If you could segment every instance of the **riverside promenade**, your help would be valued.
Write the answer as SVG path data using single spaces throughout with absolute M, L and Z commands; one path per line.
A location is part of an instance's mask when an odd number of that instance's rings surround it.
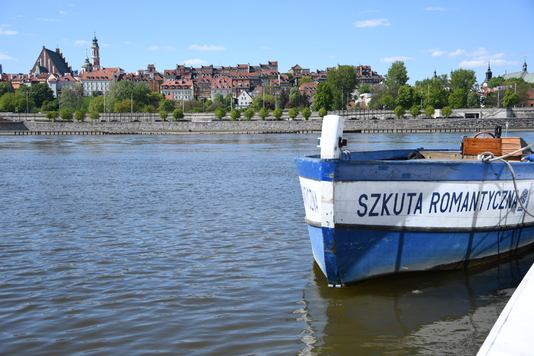
M 313 115 L 309 120 L 299 117 L 292 119 L 284 117 L 280 121 L 269 117 L 265 120 L 255 116 L 250 120 L 240 120 L 234 121 L 226 119 L 218 120 L 211 114 L 202 114 L 185 118 L 189 120 L 171 121 L 163 121 L 155 114 L 105 114 L 97 121 L 90 120 L 70 122 L 57 121 L 53 122 L 45 120 L 43 114 L 9 115 L 0 113 L 0 135 L 94 135 L 117 134 L 267 134 L 290 133 L 317 133 L 321 132 L 322 118 Z M 502 126 L 502 130 L 534 130 L 534 110 L 523 109 L 517 112 L 509 111 L 505 115 L 477 115 L 480 117 L 422 118 L 409 118 L 395 119 L 386 114 L 378 115 L 360 114 L 353 112 L 339 112 L 331 113 L 345 116 L 345 132 L 356 133 L 409 133 L 494 131 L 495 126 Z

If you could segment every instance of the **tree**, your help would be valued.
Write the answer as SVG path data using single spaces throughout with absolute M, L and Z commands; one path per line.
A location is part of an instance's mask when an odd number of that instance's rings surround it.
M 400 87 L 407 84 L 409 78 L 407 74 L 407 70 L 405 66 L 403 61 L 394 61 L 388 70 L 387 74 L 384 77 L 384 83 L 391 91 L 393 97 L 396 97 L 398 91 Z
M 224 96 L 223 98 L 222 94 L 219 93 L 215 95 L 214 102 L 219 102 L 224 104 Z
M 418 115 L 422 114 L 421 113 L 420 109 L 418 105 L 413 105 L 410 109 L 410 113 L 413 117 L 415 119 Z
M 91 100 L 88 107 L 89 112 L 96 112 L 100 113 L 104 112 L 104 98 L 102 95 Z
M 52 101 L 55 99 L 52 91 L 49 86 L 45 83 L 39 83 L 30 87 L 29 92 L 29 98 L 31 98 L 35 104 L 36 107 L 40 108 L 45 101 Z
M 101 114 L 97 111 L 93 111 L 91 112 L 90 112 L 89 116 L 91 119 L 95 121 L 99 119 L 100 115 Z
M 173 118 L 177 120 L 178 119 L 182 119 L 184 116 L 184 114 L 181 109 L 177 108 L 173 111 L 173 115 L 172 113 Z
M 158 102 L 164 97 L 161 94 L 153 92 L 143 83 L 136 83 L 125 80 L 114 82 L 110 85 L 110 90 L 107 96 L 109 101 L 106 105 L 107 106 L 115 108 L 115 103 L 128 99 L 133 101 L 135 105 L 134 109 L 148 105 L 158 107 L 158 105 L 154 106 Z
M 73 112 L 84 107 L 83 92 L 83 87 L 81 83 L 76 83 L 72 86 L 66 86 L 61 89 L 61 93 L 59 97 L 59 103 L 61 108 L 67 107 L 71 108 Z
M 460 89 L 464 90 L 466 94 L 471 90 L 473 86 L 476 82 L 476 78 L 475 71 L 473 70 L 458 69 L 451 73 L 450 86 L 452 90 Z
M 301 93 L 299 88 L 298 87 L 294 87 L 290 89 L 289 101 L 292 105 L 292 107 L 294 107 L 298 108 L 307 106 L 308 102 L 307 97 Z
M 291 119 L 295 119 L 298 116 L 299 112 L 298 108 L 294 107 L 289 110 L 288 115 Z
M 166 119 L 168 116 L 168 112 L 165 110 L 160 110 L 159 113 L 160 118 L 164 121 L 166 121 Z
M 405 115 L 405 110 L 402 106 L 398 105 L 394 110 L 394 114 L 399 118 L 400 118 Z
M 247 108 L 243 114 L 248 120 L 252 120 L 251 119 L 255 114 L 255 110 L 252 108 L 248 108 L 248 110 Z
M 0 112 L 12 112 L 21 113 L 26 111 L 29 106 L 29 102 L 27 101 L 24 93 L 18 91 L 14 93 L 7 93 L 0 97 Z
M 393 96 L 392 96 L 388 94 L 383 94 L 380 100 L 381 108 L 383 108 L 389 110 L 394 110 L 396 106 L 396 102 Z
M 403 85 L 403 86 L 399 88 L 396 103 L 406 109 L 407 109 L 411 108 L 415 103 L 416 98 L 414 89 L 409 85 Z
M 286 88 L 285 88 L 280 91 L 280 95 L 277 99 L 277 105 L 274 106 L 280 108 L 285 108 L 287 104 L 289 101 L 289 90 Z
M 56 98 L 52 100 L 47 100 L 42 104 L 41 109 L 42 112 L 58 110 L 59 108 L 59 102 L 57 98 Z
M 63 121 L 68 121 L 72 120 L 74 111 L 71 107 L 62 107 L 59 111 L 59 115 Z
M 255 109 L 255 110 L 259 110 L 264 107 L 267 109 L 274 109 L 276 104 L 276 99 L 273 95 L 267 94 L 261 94 L 252 99 L 251 107 Z
M 281 109 L 280 108 L 276 108 L 273 112 L 272 114 L 274 118 L 275 117 L 278 121 L 280 119 L 283 113 Z
M 301 113 L 302 115 L 305 119 L 306 120 L 308 120 L 312 113 L 310 109 L 307 107 L 303 109 Z
M 489 82 L 487 85 L 490 88 L 494 88 L 499 86 L 503 84 L 504 80 L 504 78 L 502 77 L 493 77 Z
M 367 84 L 364 84 L 360 86 L 359 90 L 358 90 L 360 94 L 368 93 L 372 93 L 372 89 L 371 85 Z
M 0 81 L 0 97 L 7 93 L 9 93 L 13 92 L 13 90 L 10 83 L 6 81 Z
M 230 117 L 234 120 L 236 120 L 240 118 L 241 116 L 241 112 L 239 110 L 235 109 L 233 109 L 230 114 Z
M 264 120 L 265 120 L 265 119 L 269 114 L 268 110 L 264 108 L 261 108 L 259 111 L 258 115 Z
M 214 113 L 216 118 L 219 119 L 221 119 L 226 116 L 226 112 L 224 108 L 220 107 L 221 108 L 217 108 Z
M 450 106 L 447 106 L 443 108 L 442 111 L 441 110 L 443 116 L 448 117 L 452 115 L 452 110 Z
M 435 111 L 434 107 L 429 105 L 425 109 L 425 115 L 428 117 L 430 117 L 434 115 Z
M 327 111 L 332 110 L 334 102 L 333 97 L 332 91 L 330 85 L 326 82 L 322 82 L 318 84 L 313 105 L 313 109 L 317 111 L 323 108 Z
M 175 104 L 174 101 L 167 99 L 162 99 L 159 103 L 159 108 L 160 112 L 162 110 L 169 112 L 172 112 L 174 109 Z
M 508 89 L 505 93 L 503 100 L 503 105 L 506 107 L 512 107 L 516 105 L 520 102 L 518 94 L 512 89 Z
M 479 108 L 480 106 L 479 99 L 477 93 L 473 91 L 471 91 L 467 96 L 467 107 L 470 108 Z
M 328 71 L 327 78 L 327 83 L 330 85 L 333 97 L 333 109 L 344 109 L 348 105 L 353 91 L 358 83 L 356 72 L 354 66 L 346 65 L 342 65 L 335 69 Z
M 133 101 L 130 99 L 123 99 L 123 100 L 116 102 L 115 103 L 113 107 L 113 111 L 117 113 L 127 113 L 132 111 Z
M 48 111 L 45 116 L 48 119 L 52 121 L 55 121 L 59 116 L 59 112 L 57 111 Z
M 467 107 L 467 94 L 464 88 L 458 88 L 449 94 L 449 100 L 448 100 L 450 108 L 463 108 Z
M 322 108 L 318 111 L 318 115 L 322 118 L 327 115 L 327 110 L 323 108 Z
M 79 109 L 74 112 L 74 119 L 78 121 L 83 121 L 85 117 L 86 113 L 85 109 L 81 108 L 83 109 Z
M 432 106 L 435 108 L 442 108 L 448 104 L 448 97 L 449 93 L 447 89 L 445 89 L 449 87 L 447 75 L 443 74 L 443 75 L 432 77 L 434 78 L 428 78 L 421 81 L 416 81 L 415 88 L 417 94 L 422 100 L 424 106 Z

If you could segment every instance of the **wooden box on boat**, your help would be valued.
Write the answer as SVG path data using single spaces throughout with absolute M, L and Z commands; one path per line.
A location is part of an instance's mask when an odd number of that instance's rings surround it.
M 525 145 L 523 143 L 521 137 L 504 137 L 500 138 L 488 137 L 475 137 L 471 138 L 464 138 L 463 141 L 462 152 L 464 156 L 473 155 L 475 156 L 486 152 L 490 152 L 497 156 L 501 156 L 518 150 Z M 523 152 L 518 152 L 507 159 L 512 160 L 520 160 Z

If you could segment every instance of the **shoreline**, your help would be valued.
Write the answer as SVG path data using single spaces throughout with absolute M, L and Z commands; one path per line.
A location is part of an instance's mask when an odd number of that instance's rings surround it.
M 204 134 L 298 134 L 321 133 L 322 120 L 296 120 L 268 121 L 261 120 L 245 121 L 212 121 L 196 122 L 188 121 L 166 122 L 72 122 L 8 121 L 0 122 L 0 135 L 114 135 L 118 134 L 157 135 Z M 381 120 L 346 120 L 344 132 L 349 133 L 422 133 L 494 131 L 496 126 L 501 126 L 503 131 L 509 131 L 534 130 L 534 118 L 469 119 L 461 118 L 451 118 L 447 119 L 403 119 Z

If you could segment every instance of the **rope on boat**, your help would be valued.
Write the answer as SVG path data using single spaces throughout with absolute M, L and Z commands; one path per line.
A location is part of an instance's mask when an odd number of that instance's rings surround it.
M 489 162 L 500 161 L 504 163 L 509 169 L 511 173 L 513 181 L 515 191 L 517 199 L 519 202 L 522 208 L 526 213 L 532 217 L 534 217 L 534 215 L 528 211 L 522 200 L 520 198 L 519 191 L 517 185 L 515 172 L 511 164 L 504 159 L 521 152 L 534 146 L 534 143 L 531 144 L 520 149 L 502 156 L 495 157 L 493 153 L 489 152 L 485 152 L 478 155 L 478 159 L 484 162 Z

